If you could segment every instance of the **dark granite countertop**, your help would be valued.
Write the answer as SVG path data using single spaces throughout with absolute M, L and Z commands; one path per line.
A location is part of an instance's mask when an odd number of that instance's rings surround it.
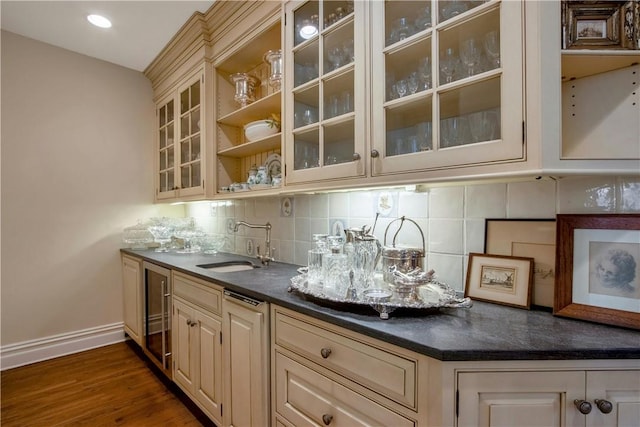
M 471 309 L 442 309 L 435 311 L 394 311 L 387 320 L 380 319 L 378 313 L 369 307 L 332 304 L 310 299 L 296 292 L 289 292 L 290 278 L 296 275 L 300 266 L 276 262 L 260 269 L 227 273 L 216 273 L 196 266 L 200 264 L 241 259 L 260 264 L 255 259 L 232 254 L 219 253 L 215 255 L 164 253 L 123 249 L 123 252 L 168 268 L 184 272 L 254 298 L 283 306 L 322 320 L 423 354 L 444 361 L 583 359 L 640 359 L 640 332 L 626 329 L 557 317 L 548 312 L 520 309 L 476 301 Z

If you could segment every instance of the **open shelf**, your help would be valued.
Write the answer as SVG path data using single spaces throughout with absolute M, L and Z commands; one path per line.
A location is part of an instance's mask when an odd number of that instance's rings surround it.
M 561 51 L 562 55 L 562 81 L 570 80 L 611 71 L 630 66 L 635 64 L 640 63 L 640 50 L 574 50 L 568 49 Z

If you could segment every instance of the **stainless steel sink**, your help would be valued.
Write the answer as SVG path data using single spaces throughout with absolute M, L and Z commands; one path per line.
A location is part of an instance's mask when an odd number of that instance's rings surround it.
M 203 268 L 213 272 L 222 273 L 234 272 L 250 270 L 261 267 L 259 265 L 255 265 L 249 261 L 231 261 L 211 263 L 207 264 L 201 264 L 196 266 L 202 268 Z

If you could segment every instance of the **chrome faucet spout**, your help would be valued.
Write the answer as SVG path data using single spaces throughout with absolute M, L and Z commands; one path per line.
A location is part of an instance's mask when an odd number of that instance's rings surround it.
M 244 226 L 250 228 L 256 228 L 265 229 L 266 233 L 265 245 L 266 247 L 266 252 L 263 254 L 260 253 L 260 246 L 257 247 L 257 254 L 256 258 L 260 260 L 263 265 L 268 265 L 270 261 L 275 261 L 272 255 L 273 250 L 274 250 L 271 246 L 271 225 L 268 221 L 266 224 L 253 224 L 243 221 L 236 221 L 234 227 L 234 232 L 238 232 L 240 226 Z

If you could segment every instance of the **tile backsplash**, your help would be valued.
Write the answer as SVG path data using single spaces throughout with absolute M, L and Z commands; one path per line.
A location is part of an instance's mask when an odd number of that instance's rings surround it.
M 269 221 L 272 225 L 272 246 L 277 260 L 302 265 L 307 264 L 307 251 L 312 247 L 312 235 L 316 233 L 340 233 L 343 228 L 375 225 L 375 235 L 384 243 L 390 245 L 400 223 L 396 218 L 404 215 L 416 223 L 405 222 L 395 238 L 398 244 L 414 247 L 423 247 L 423 237 L 427 255 L 426 267 L 434 269 L 438 278 L 459 291 L 463 291 L 468 252 L 484 252 L 485 218 L 555 218 L 556 213 L 640 213 L 640 177 L 590 176 L 510 182 L 467 184 L 428 187 L 413 191 L 395 188 L 364 191 L 340 192 L 239 200 L 189 203 L 185 211 L 186 215 L 195 218 L 198 224 L 208 232 L 228 235 L 230 243 L 227 251 L 247 255 L 248 251 L 264 245 L 264 230 L 243 228 L 235 234 L 229 225 L 238 220 L 263 224 Z

